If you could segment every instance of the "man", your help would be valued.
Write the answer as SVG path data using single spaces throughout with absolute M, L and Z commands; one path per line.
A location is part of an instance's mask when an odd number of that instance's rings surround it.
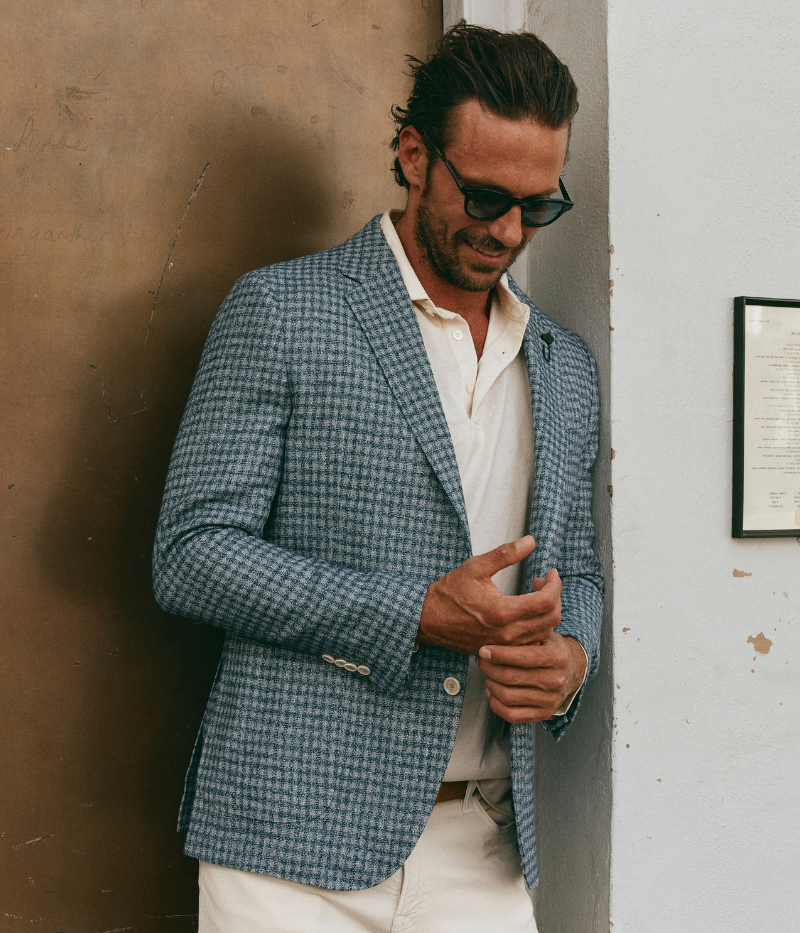
M 584 682 L 597 668 L 602 582 L 592 542 L 590 470 L 596 453 L 598 406 L 594 364 L 581 341 L 535 309 L 504 272 L 535 232 L 572 206 L 560 178 L 577 99 L 568 70 L 539 39 L 460 25 L 447 33 L 431 61 L 416 64 L 414 89 L 406 109 L 397 108 L 396 175 L 409 192 L 403 216 L 377 218 L 339 248 L 247 274 L 235 285 L 212 328 L 173 454 L 155 551 L 155 588 L 163 608 L 226 628 L 225 647 L 190 767 L 181 817 L 187 853 L 201 859 L 200 931 L 535 931 L 526 885 L 537 884 L 532 795 L 532 723 L 541 721 L 559 738 L 574 717 Z

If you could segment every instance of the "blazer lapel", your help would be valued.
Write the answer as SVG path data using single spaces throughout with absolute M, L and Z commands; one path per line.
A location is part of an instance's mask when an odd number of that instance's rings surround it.
M 373 233 L 371 248 L 363 251 L 374 260 L 368 264 L 343 263 L 341 271 L 355 282 L 346 299 L 366 336 L 397 402 L 419 445 L 450 500 L 469 538 L 469 528 L 460 477 L 450 433 L 414 311 L 397 265 L 379 227 L 374 221 L 361 234 Z M 379 237 L 384 249 L 374 240 Z M 376 253 L 380 256 L 379 262 L 374 259 Z
M 534 577 L 542 577 L 552 566 L 552 556 L 559 529 L 563 528 L 562 516 L 564 483 L 570 447 L 569 430 L 559 395 L 558 364 L 558 341 L 552 345 L 550 362 L 545 362 L 539 330 L 547 330 L 546 324 L 539 322 L 537 310 L 533 308 L 523 341 L 528 367 L 534 425 L 534 487 L 529 528 L 537 543 L 528 562 L 528 590 Z

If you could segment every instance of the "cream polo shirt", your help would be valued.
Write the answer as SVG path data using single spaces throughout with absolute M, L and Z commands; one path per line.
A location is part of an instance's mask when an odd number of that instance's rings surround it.
M 529 380 L 522 342 L 530 309 L 514 297 L 504 275 L 494 291 L 484 352 L 478 361 L 468 324 L 459 314 L 436 307 L 426 294 L 406 256 L 388 211 L 381 219 L 381 228 L 394 254 L 413 305 L 451 436 L 460 475 L 474 555 L 479 554 L 528 534 L 534 469 L 533 429 Z M 509 724 L 491 711 L 487 701 L 483 675 L 470 658 L 462 714 L 445 781 L 482 780 L 510 777 Z M 493 581 L 506 596 L 523 592 L 525 585 L 525 561 L 496 574 Z

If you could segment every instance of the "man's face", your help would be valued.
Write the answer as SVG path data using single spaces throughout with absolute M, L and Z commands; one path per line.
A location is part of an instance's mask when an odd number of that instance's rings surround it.
M 554 130 L 527 120 L 510 120 L 485 111 L 477 100 L 470 100 L 456 108 L 451 115 L 450 132 L 444 153 L 467 185 L 497 189 L 518 198 L 534 196 L 558 196 L 559 178 L 567 149 L 568 126 Z M 415 235 L 417 246 L 435 274 L 451 284 L 468 291 L 484 291 L 491 289 L 538 229 L 521 226 L 520 206 L 514 206 L 504 215 L 491 221 L 475 221 L 464 213 L 464 198 L 445 165 L 438 159 L 429 169 L 416 214 Z

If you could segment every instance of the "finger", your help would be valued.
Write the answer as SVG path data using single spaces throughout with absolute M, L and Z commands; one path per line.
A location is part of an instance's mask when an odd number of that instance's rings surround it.
M 539 669 L 553 666 L 556 660 L 550 646 L 540 645 L 483 645 L 479 651 L 478 666 L 486 674 L 500 667 L 525 668 Z
M 498 611 L 505 614 L 505 623 L 526 619 L 548 621 L 543 617 L 551 617 L 555 620 L 548 622 L 552 628 L 558 625 L 560 621 L 562 583 L 557 571 L 551 569 L 547 575 L 543 586 L 536 592 L 512 596 L 504 596 L 499 599 L 497 605 Z
M 545 584 L 556 586 L 559 593 L 563 590 L 563 586 L 558 572 L 555 568 L 551 568 L 545 575 Z
M 493 550 L 471 558 L 469 562 L 479 578 L 489 579 L 501 570 L 518 563 L 530 554 L 534 547 L 535 542 L 532 536 L 528 535 L 518 540 L 501 545 Z
M 523 688 L 513 688 L 494 683 L 487 690 L 487 697 L 493 697 L 509 708 L 522 707 L 555 708 L 558 704 L 560 695 L 559 691 L 535 687 Z
M 543 698 L 549 698 L 556 706 L 565 692 L 565 677 L 558 672 L 545 669 L 537 671 L 528 670 L 522 671 L 510 668 L 506 671 L 511 677 L 512 683 L 495 680 L 487 676 L 485 684 L 487 690 L 508 706 L 533 705 L 547 701 Z
M 539 722 L 549 718 L 551 714 L 548 708 L 541 708 L 537 706 L 531 707 L 508 707 L 495 697 L 491 695 L 489 697 L 489 705 L 493 712 L 505 720 L 511 723 L 524 723 Z
M 545 580 L 541 578 L 534 578 L 532 585 L 532 591 L 537 592 L 541 591 L 545 585 Z

